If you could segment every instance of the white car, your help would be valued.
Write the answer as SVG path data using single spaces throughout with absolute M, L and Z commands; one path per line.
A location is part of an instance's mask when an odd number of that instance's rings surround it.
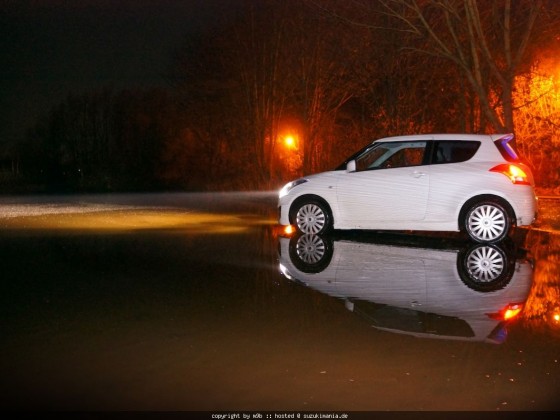
M 279 193 L 279 224 L 293 225 L 302 233 L 322 234 L 331 229 L 411 230 L 418 231 L 465 231 L 475 242 L 494 243 L 505 238 L 513 226 L 530 226 L 536 218 L 537 200 L 534 191 L 534 180 L 530 169 L 522 163 L 509 142 L 515 137 L 511 134 L 503 135 L 432 134 L 392 137 L 376 140 L 354 155 L 333 171 L 325 172 L 298 179 L 285 185 Z
M 533 267 L 521 250 L 505 241 L 500 244 L 481 244 L 443 245 L 438 238 L 431 241 L 410 238 L 406 244 L 396 240 L 384 240 L 378 236 L 360 239 L 306 234 L 279 238 L 279 270 L 288 279 L 344 301 L 346 308 L 364 318 L 377 329 L 420 337 L 500 343 L 506 338 L 507 324 L 520 314 L 529 295 L 533 278 Z

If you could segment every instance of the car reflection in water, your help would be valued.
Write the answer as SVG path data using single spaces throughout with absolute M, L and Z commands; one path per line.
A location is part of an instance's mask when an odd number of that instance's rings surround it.
M 533 269 L 524 252 L 508 242 L 497 245 L 462 243 L 442 248 L 439 241 L 409 238 L 404 241 L 400 238 L 319 236 L 310 234 L 279 238 L 279 269 L 285 277 L 332 296 L 343 299 L 348 309 L 363 317 L 377 329 L 423 337 L 503 343 L 507 336 L 506 325 L 521 311 L 530 291 Z

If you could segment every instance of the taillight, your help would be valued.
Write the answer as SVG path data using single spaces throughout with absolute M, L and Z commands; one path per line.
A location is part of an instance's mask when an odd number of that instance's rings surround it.
M 517 317 L 523 308 L 523 303 L 516 303 L 514 304 L 510 304 L 508 305 L 500 311 L 496 313 L 489 313 L 487 314 L 490 318 L 498 320 L 507 321 Z
M 500 173 L 506 176 L 510 179 L 513 184 L 524 185 L 530 185 L 529 177 L 525 171 L 518 166 L 513 164 L 500 164 L 490 169 L 491 172 L 495 172 Z

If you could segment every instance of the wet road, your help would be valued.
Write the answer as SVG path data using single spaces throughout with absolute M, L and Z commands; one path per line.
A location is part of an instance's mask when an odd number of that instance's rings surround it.
M 73 197 L 0 198 L 0 233 L 2 337 L 0 360 L 0 397 L 2 408 L 76 410 L 324 410 L 347 411 L 392 410 L 547 410 L 560 408 L 560 236 L 557 230 L 559 202 L 542 201 L 541 220 L 535 229 L 516 231 L 515 240 L 491 249 L 477 249 L 458 237 L 357 234 L 337 235 L 326 238 L 285 238 L 276 226 L 275 195 L 267 193 L 211 194 L 108 195 Z M 503 325 L 500 320 L 509 304 L 513 313 L 522 306 L 522 312 Z

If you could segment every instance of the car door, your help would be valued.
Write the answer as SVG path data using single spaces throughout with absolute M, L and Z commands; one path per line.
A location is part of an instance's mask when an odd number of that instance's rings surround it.
M 339 178 L 337 186 L 337 201 L 340 219 L 343 225 L 359 228 L 382 229 L 386 226 L 387 222 L 410 222 L 423 220 L 426 212 L 429 188 L 429 166 L 424 165 L 427 145 L 427 141 L 409 141 L 405 142 L 388 142 L 375 145 L 356 158 L 356 170 L 352 172 L 344 172 Z M 414 228 L 403 223 L 402 229 Z
M 433 143 L 433 154 L 430 169 L 430 185 L 429 198 L 430 206 L 426 215 L 427 219 L 443 222 L 456 222 L 457 207 L 473 194 L 480 186 L 482 182 L 478 171 L 473 169 L 469 161 L 475 154 L 480 146 L 480 141 L 438 140 Z

